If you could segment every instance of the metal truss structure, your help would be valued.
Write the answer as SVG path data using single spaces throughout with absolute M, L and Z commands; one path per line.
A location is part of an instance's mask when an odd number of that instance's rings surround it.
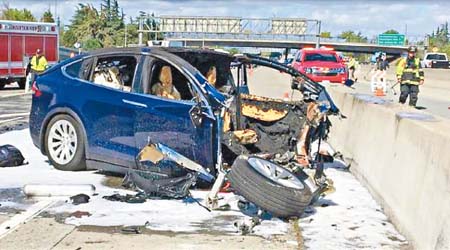
M 300 18 L 254 18 L 198 16 L 160 16 L 153 18 L 156 25 L 152 27 L 144 26 L 142 21 L 138 33 L 164 33 L 166 38 L 199 38 L 228 39 L 261 40 L 296 40 L 313 41 L 319 38 L 320 30 L 320 20 Z

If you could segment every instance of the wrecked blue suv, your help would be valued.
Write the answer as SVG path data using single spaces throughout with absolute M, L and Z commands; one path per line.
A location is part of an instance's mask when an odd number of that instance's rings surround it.
M 326 188 L 326 180 L 317 185 L 322 176 L 318 175 L 317 180 L 308 181 L 308 176 L 298 166 L 301 162 L 312 167 L 320 157 L 307 160 L 311 141 L 325 137 L 329 126 L 326 114 L 338 114 L 338 110 L 322 86 L 312 81 L 294 69 L 270 60 L 249 55 L 234 56 L 209 50 L 153 47 L 142 48 L 104 49 L 70 59 L 48 70 L 38 77 L 32 86 L 33 94 L 30 118 L 30 131 L 33 142 L 57 169 L 71 171 L 89 169 L 96 169 L 124 173 L 134 170 L 151 172 L 159 175 L 180 177 L 187 172 L 196 172 L 204 180 L 215 183 L 208 201 L 211 208 L 217 205 L 217 192 L 226 178 L 230 180 L 234 189 L 252 202 L 280 217 L 298 216 L 312 199 Z M 255 64 L 272 68 L 292 75 L 292 88 L 303 92 L 303 100 L 287 102 L 249 95 L 247 85 L 247 69 Z M 163 159 L 173 161 L 178 167 L 165 168 L 160 164 Z M 280 165 L 289 162 L 297 166 L 289 168 Z M 215 75 L 211 78 L 208 74 L 213 70 Z M 150 166 L 141 163 L 151 161 Z M 307 162 L 299 160 L 301 155 Z

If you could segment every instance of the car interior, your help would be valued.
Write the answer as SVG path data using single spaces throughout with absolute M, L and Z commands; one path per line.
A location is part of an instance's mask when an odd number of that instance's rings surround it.
M 188 62 L 198 70 L 199 70 L 202 75 L 208 78 L 208 73 L 213 66 L 216 71 L 215 83 L 212 83 L 219 91 L 227 93 L 235 86 L 233 80 L 233 76 L 230 69 L 230 66 L 232 58 L 227 55 L 223 55 L 216 53 L 210 53 L 209 51 L 200 53 L 196 52 L 182 51 L 174 52 L 174 53 Z
M 98 58 L 92 77 L 92 82 L 98 84 L 125 91 L 130 92 L 131 90 L 132 84 L 134 77 L 135 70 L 137 63 L 137 59 L 133 56 L 121 56 L 119 57 L 104 57 Z
M 180 100 L 192 100 L 193 96 L 189 81 L 180 71 L 169 64 L 161 60 L 156 59 L 152 62 L 151 66 L 149 81 L 144 87 L 144 93 L 147 94 L 156 95 L 156 93 L 152 93 L 152 89 L 155 90 L 155 85 L 160 84 L 162 79 L 171 79 L 169 80 L 164 80 L 166 85 L 172 85 L 175 90 L 180 94 Z M 163 71 L 163 67 L 170 68 L 170 70 Z M 175 98 L 164 96 L 160 97 L 165 97 L 171 99 L 179 99 Z M 166 76 L 163 74 L 170 74 L 170 76 Z

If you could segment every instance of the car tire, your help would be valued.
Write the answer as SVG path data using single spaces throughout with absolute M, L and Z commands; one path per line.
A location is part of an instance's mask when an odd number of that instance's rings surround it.
M 0 81 L 0 90 L 1 90 L 5 87 L 6 83 L 2 81 Z
M 288 170 L 270 161 L 257 157 L 253 157 L 239 156 L 234 162 L 228 175 L 232 187 L 242 196 L 262 209 L 272 213 L 273 216 L 284 218 L 299 217 L 310 203 L 312 198 L 312 193 L 309 187 Z M 291 174 L 292 182 L 296 184 L 288 185 L 273 180 L 265 174 L 262 174 L 255 165 L 260 163 L 275 166 L 280 171 L 286 171 Z
M 85 142 L 80 124 L 72 117 L 63 113 L 62 115 L 57 115 L 50 120 L 47 127 L 45 135 L 45 151 L 52 165 L 57 169 L 65 171 L 78 171 L 86 169 L 85 146 Z

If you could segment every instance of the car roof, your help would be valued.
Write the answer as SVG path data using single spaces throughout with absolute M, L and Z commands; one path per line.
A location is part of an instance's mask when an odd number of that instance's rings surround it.
M 305 53 L 324 53 L 337 54 L 337 52 L 333 50 L 327 49 L 303 49 L 301 50 Z
M 180 47 L 161 47 L 153 46 L 151 47 L 137 47 L 115 48 L 104 48 L 91 51 L 83 54 L 79 57 L 73 58 L 66 63 L 68 63 L 81 57 L 99 56 L 114 55 L 120 56 L 122 54 L 149 54 L 158 55 L 166 58 L 180 65 L 182 65 L 192 73 L 200 72 L 187 61 L 177 54 L 184 53 L 196 53 L 200 54 L 204 53 L 217 55 L 218 56 L 227 57 L 232 60 L 234 57 L 226 53 L 216 51 L 209 49 L 186 48 Z
M 163 47 L 153 46 L 151 47 L 137 47 L 115 48 L 104 48 L 91 51 L 86 54 L 93 55 L 98 55 L 114 53 L 120 54 L 123 53 L 134 53 L 138 54 L 143 53 L 156 53 L 160 52 L 177 53 L 185 52 L 196 53 L 203 53 L 214 54 L 232 57 L 228 54 L 223 52 L 217 51 L 211 49 L 197 48 L 170 47 Z

